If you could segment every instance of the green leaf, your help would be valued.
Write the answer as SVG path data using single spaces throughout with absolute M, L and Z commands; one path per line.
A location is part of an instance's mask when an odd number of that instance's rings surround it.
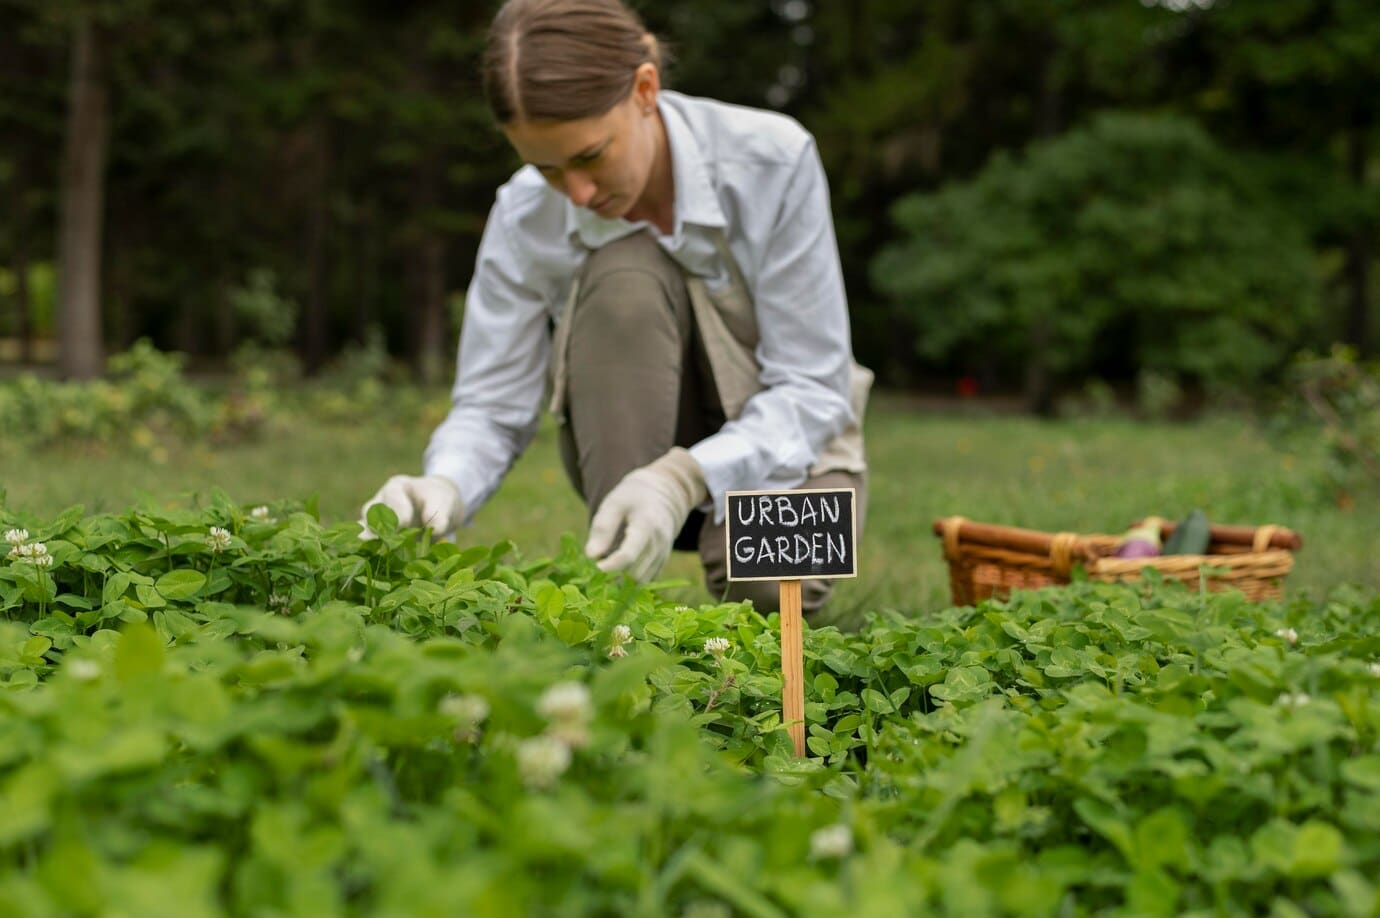
M 368 528 L 376 535 L 384 539 L 397 533 L 399 522 L 396 513 L 385 504 L 378 503 L 371 506 L 366 513 L 366 521 Z
M 567 644 L 573 646 L 580 644 L 588 637 L 591 632 L 589 625 L 585 622 L 580 620 L 564 619 L 558 623 L 556 630 L 558 637 Z
M 865 688 L 861 694 L 864 705 L 874 713 L 883 714 L 893 713 L 894 709 L 887 696 L 872 688 Z
M 1074 810 L 1083 821 L 1100 835 L 1112 843 L 1128 861 L 1134 860 L 1134 846 L 1131 829 L 1123 818 L 1107 803 L 1090 797 L 1082 797 L 1074 802 Z
M 138 601 L 145 609 L 160 608 L 166 605 L 166 601 L 156 590 L 152 584 L 136 584 L 136 594 Z
M 1333 825 L 1311 819 L 1300 827 L 1293 840 L 1293 855 L 1288 875 L 1298 878 L 1306 878 L 1327 876 L 1343 866 L 1345 843 L 1342 835 Z
M 548 622 L 555 622 L 565 610 L 566 604 L 566 598 L 563 590 L 555 584 L 547 583 L 535 592 L 534 600 L 538 617 Z
M 199 571 L 187 569 L 179 569 L 168 573 L 158 578 L 155 585 L 158 592 L 167 600 L 184 600 L 192 598 L 198 594 L 206 582 L 206 576 Z
M 133 622 L 121 630 L 121 638 L 116 648 L 114 660 L 114 671 L 120 682 L 127 682 L 139 677 L 160 672 L 163 668 L 166 655 L 164 643 L 153 628 L 142 622 Z
M 102 592 L 102 605 L 109 605 L 119 599 L 123 598 L 131 583 L 131 578 L 129 573 L 121 571 L 110 576 L 105 582 Z
M 1380 794 L 1380 755 L 1371 754 L 1343 761 L 1340 767 L 1341 775 L 1347 782 L 1370 791 L 1376 794 Z
M 1141 870 L 1166 866 L 1187 866 L 1189 831 L 1185 818 L 1179 810 L 1174 808 L 1163 808 L 1152 813 L 1137 823 L 1135 834 L 1136 866 Z

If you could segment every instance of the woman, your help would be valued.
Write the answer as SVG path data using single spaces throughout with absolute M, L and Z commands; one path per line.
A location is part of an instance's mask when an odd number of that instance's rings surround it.
M 726 583 L 724 492 L 731 490 L 855 487 L 861 525 L 866 467 L 859 424 L 872 375 L 852 361 L 846 302 L 824 175 L 813 140 L 797 123 L 781 115 L 662 91 L 658 42 L 619 0 L 509 0 L 494 18 L 484 59 L 485 94 L 498 124 L 525 164 L 499 191 L 484 233 L 466 302 L 451 412 L 430 438 L 422 476 L 393 476 L 369 502 L 390 505 L 403 524 L 453 532 L 488 499 L 536 431 L 544 391 L 559 425 L 563 464 L 592 513 L 586 552 L 604 568 L 647 580 L 657 575 L 673 548 L 699 549 L 710 593 L 776 609 L 775 583 Z M 828 580 L 803 583 L 802 601 L 807 614 L 820 608 L 831 590 Z

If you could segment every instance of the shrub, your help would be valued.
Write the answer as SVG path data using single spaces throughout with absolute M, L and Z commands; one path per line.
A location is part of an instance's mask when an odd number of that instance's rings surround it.
M 896 300 L 914 323 L 916 355 L 929 362 L 979 354 L 1008 367 L 1008 379 L 1022 373 L 1032 400 L 1047 402 L 1055 379 L 1075 381 L 1105 371 L 1129 381 L 1145 370 L 1178 384 L 1241 385 L 1282 366 L 1316 318 L 1320 295 L 1309 248 L 1300 227 L 1265 203 L 1246 169 L 1192 122 L 1167 117 L 1109 114 L 1061 137 L 1034 145 L 1020 158 L 999 154 L 974 180 L 898 201 L 893 213 L 905 239 L 880 253 L 873 264 L 874 282 Z
M 1350 506 L 1358 492 L 1368 492 L 1380 487 L 1380 363 L 1360 361 L 1353 349 L 1338 345 L 1324 357 L 1305 352 L 1292 364 L 1270 425 L 1284 436 L 1321 444 L 1326 456 L 1320 483 L 1337 503 Z

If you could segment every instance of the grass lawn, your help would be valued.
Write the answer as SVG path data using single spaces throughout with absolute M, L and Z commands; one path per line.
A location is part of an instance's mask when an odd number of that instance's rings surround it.
M 1290 592 L 1320 596 L 1344 581 L 1380 589 L 1380 516 L 1373 494 L 1344 510 L 1317 496 L 1315 455 L 1281 452 L 1244 420 L 1216 419 L 1189 424 L 1151 424 L 1122 420 L 1043 421 L 1019 416 L 937 413 L 885 394 L 876 398 L 867 423 L 871 494 L 860 558 L 862 577 L 841 584 L 828 617 L 847 627 L 864 609 L 892 607 L 914 615 L 948 604 L 947 570 L 930 523 L 945 514 L 1052 531 L 1120 532 L 1132 518 L 1153 514 L 1176 519 L 1198 506 L 1216 523 L 1283 524 L 1301 532 L 1306 542 L 1289 581 Z M 316 496 L 327 523 L 351 517 L 390 473 L 416 472 L 434 417 L 402 425 L 367 418 L 351 425 L 306 421 L 256 442 L 228 447 L 188 446 L 159 465 L 142 456 L 69 447 L 25 455 L 0 451 L 0 482 L 12 509 L 48 516 L 79 502 L 90 512 L 120 511 L 138 502 L 183 506 L 203 500 L 215 485 L 245 504 Z M 567 484 L 557 456 L 554 429 L 548 421 L 494 498 L 459 539 L 471 543 L 512 539 L 527 558 L 550 554 L 564 532 L 584 533 L 585 510 Z M 706 601 L 694 555 L 675 556 L 665 575 L 686 580 L 682 602 Z

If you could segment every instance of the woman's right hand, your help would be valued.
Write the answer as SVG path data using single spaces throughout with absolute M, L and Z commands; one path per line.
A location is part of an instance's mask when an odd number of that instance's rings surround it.
M 439 475 L 423 476 L 396 475 L 390 478 L 361 509 L 361 539 L 378 538 L 368 527 L 366 521 L 369 508 L 377 504 L 384 504 L 394 511 L 398 518 L 400 527 L 429 527 L 439 536 L 450 535 L 464 522 L 465 507 L 457 486 L 449 479 Z

